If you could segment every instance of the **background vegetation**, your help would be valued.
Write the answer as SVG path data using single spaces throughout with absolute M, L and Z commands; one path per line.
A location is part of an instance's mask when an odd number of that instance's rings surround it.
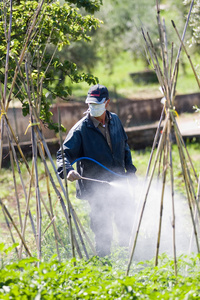
M 122 1 L 110 0 L 105 2 L 100 11 L 94 14 L 104 22 L 96 31 L 92 31 L 92 40 L 88 43 L 80 42 L 80 46 L 71 44 L 69 53 L 80 69 L 86 69 L 92 72 L 99 80 L 103 84 L 109 87 L 111 91 L 116 91 L 124 97 L 148 97 L 149 94 L 155 95 L 159 94 L 159 86 L 150 82 L 148 84 L 133 82 L 129 73 L 148 70 L 146 69 L 154 70 L 149 63 L 144 41 L 141 31 L 141 26 L 146 31 L 148 31 L 154 43 L 155 47 L 158 47 L 158 30 L 156 22 L 156 8 L 154 0 L 131 1 Z M 180 43 L 171 22 L 174 21 L 180 34 L 183 32 L 190 1 L 184 2 L 181 0 L 171 1 L 161 1 L 161 17 L 165 20 L 168 38 L 169 49 L 173 41 L 174 53 L 174 60 Z M 177 88 L 177 93 L 190 93 L 198 91 L 198 86 L 195 79 L 187 58 L 183 51 L 181 58 Z M 197 24 L 198 20 L 198 4 L 196 4 L 186 36 L 186 44 L 190 55 L 197 71 L 199 74 L 199 53 L 196 40 L 194 38 L 195 33 L 197 37 L 198 28 Z M 85 97 L 88 89 L 88 84 L 80 84 L 72 85 L 72 94 L 75 96 L 81 96 Z M 73 51 L 78 54 L 73 57 Z M 82 51 L 79 51 L 81 47 Z M 159 49 L 157 49 L 159 55 Z

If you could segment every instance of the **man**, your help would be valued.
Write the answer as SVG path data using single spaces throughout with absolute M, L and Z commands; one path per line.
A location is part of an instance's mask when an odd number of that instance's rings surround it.
M 117 184 L 117 188 L 108 183 L 116 182 L 121 183 L 121 179 L 126 180 L 128 174 L 134 175 L 136 168 L 132 163 L 131 154 L 127 141 L 127 137 L 120 121 L 117 115 L 108 111 L 107 108 L 110 102 L 108 90 L 105 86 L 98 84 L 90 88 L 85 102 L 87 103 L 89 107 L 86 116 L 76 123 L 69 132 L 63 144 L 65 165 L 67 173 L 67 180 L 72 181 L 77 180 L 76 188 L 77 198 L 89 200 L 91 211 L 90 215 L 91 221 L 91 228 L 95 234 L 96 250 L 99 256 L 109 255 L 110 253 L 113 232 L 112 225 L 113 215 L 119 234 L 119 246 L 128 246 L 133 221 L 132 214 L 133 204 L 127 192 L 127 185 L 124 193 L 123 189 L 124 185 Z M 61 178 L 63 178 L 63 162 L 61 148 L 57 153 L 57 158 L 58 172 Z M 84 179 L 84 177 L 108 182 L 106 184 Z M 70 165 L 77 159 L 77 171 Z

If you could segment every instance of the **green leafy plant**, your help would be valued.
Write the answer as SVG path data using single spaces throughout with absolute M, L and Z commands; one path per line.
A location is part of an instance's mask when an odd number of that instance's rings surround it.
M 83 260 L 76 261 L 76 265 L 74 265 L 74 260 L 69 260 L 61 263 L 53 258 L 48 262 L 42 262 L 38 269 L 35 265 L 37 259 L 33 258 L 25 259 L 18 262 L 7 265 L 4 269 L 0 270 L 0 295 L 1 299 L 89 299 L 199 299 L 200 293 L 199 284 L 199 255 L 195 256 L 183 256 L 178 259 L 179 273 L 176 278 L 173 273 L 173 263 L 169 257 L 162 255 L 159 266 L 153 268 L 153 261 L 148 261 L 134 265 L 130 276 L 126 277 L 122 270 L 118 269 L 117 264 L 112 263 L 108 258 L 101 259 L 95 256 L 87 262 Z

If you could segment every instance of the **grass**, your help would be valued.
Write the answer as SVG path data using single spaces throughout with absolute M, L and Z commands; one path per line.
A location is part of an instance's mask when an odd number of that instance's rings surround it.
M 117 92 L 118 95 L 122 97 L 128 97 L 132 98 L 137 97 L 145 97 L 147 98 L 151 96 L 160 95 L 159 88 L 159 84 L 147 84 L 149 85 L 141 84 L 139 85 L 133 82 L 129 74 L 134 72 L 143 71 L 146 67 L 144 63 L 140 61 L 135 61 L 130 57 L 129 53 L 122 53 L 118 57 L 116 61 L 112 72 L 109 70 L 105 69 L 105 65 L 102 63 L 98 63 L 94 71 L 93 70 L 93 75 L 99 78 L 99 83 L 107 86 L 109 90 L 113 93 Z M 177 94 L 186 94 L 190 93 L 199 92 L 199 88 L 192 70 L 188 62 L 186 57 L 184 55 L 184 69 L 180 65 L 179 75 L 177 85 Z M 80 83 L 72 86 L 73 96 L 76 98 L 82 97 L 85 98 L 87 94 L 89 88 L 88 84 L 84 83 Z M 199 57 L 191 57 L 195 66 L 196 66 L 198 73 L 198 63 Z

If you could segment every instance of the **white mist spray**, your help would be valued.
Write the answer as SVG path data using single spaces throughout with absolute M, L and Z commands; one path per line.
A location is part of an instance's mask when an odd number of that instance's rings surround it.
M 161 207 L 161 199 L 162 183 L 158 180 L 152 182 L 146 202 L 140 228 L 136 246 L 134 260 L 140 261 L 153 258 L 156 254 L 159 226 L 159 222 L 161 222 L 161 235 L 159 249 L 159 254 L 165 253 L 171 256 L 173 255 L 173 224 L 172 201 L 172 197 L 170 189 L 166 185 L 163 202 L 163 207 Z M 189 254 L 189 245 L 192 226 L 192 222 L 187 201 L 184 197 L 177 193 L 174 196 L 175 220 L 175 237 L 176 255 L 183 254 Z M 138 183 L 137 190 L 138 190 L 136 199 L 138 206 L 133 227 L 131 241 L 131 247 L 135 236 L 136 231 L 138 228 L 138 222 L 141 215 L 146 191 L 144 182 L 141 179 Z M 192 251 L 196 253 L 196 247 L 193 242 Z
M 110 220 L 116 224 L 114 227 L 116 229 L 118 241 L 117 245 L 122 246 L 132 246 L 141 213 L 144 198 L 145 188 L 144 180 L 140 179 L 136 180 L 132 179 L 124 179 L 108 183 L 111 188 L 107 189 L 106 198 L 100 199 L 105 202 L 104 208 L 101 212 L 103 216 L 109 212 Z M 133 259 L 136 261 L 142 261 L 150 259 L 156 255 L 156 251 L 160 216 L 160 207 L 162 183 L 158 181 L 153 181 L 147 199 L 143 215 Z M 181 195 L 175 194 L 175 224 L 176 242 L 175 240 L 177 254 L 188 253 L 192 226 L 187 200 L 183 197 Z M 173 230 L 172 223 L 173 219 L 172 212 L 172 200 L 170 188 L 166 186 L 165 191 L 163 204 L 161 234 L 159 253 L 160 254 L 164 252 L 169 255 L 173 255 Z M 99 184 L 99 190 L 96 190 L 95 194 L 101 195 L 105 185 L 103 184 Z M 109 220 L 107 228 L 105 223 L 104 226 L 104 231 L 106 227 L 109 232 L 111 224 Z M 193 244 L 192 251 L 196 251 L 196 247 Z M 104 241 L 102 241 L 101 247 L 104 248 Z

